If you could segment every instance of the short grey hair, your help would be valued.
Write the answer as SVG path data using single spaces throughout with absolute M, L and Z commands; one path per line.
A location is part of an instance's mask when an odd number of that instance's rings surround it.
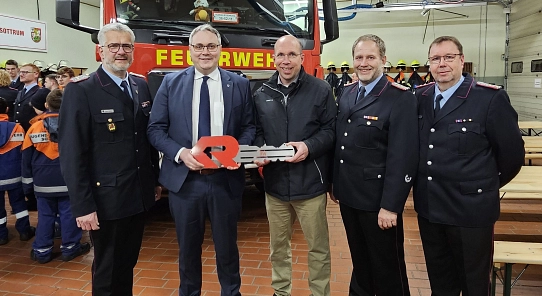
M 135 42 L 135 36 L 132 30 L 127 26 L 121 23 L 111 23 L 102 27 L 98 33 L 98 40 L 100 45 L 104 47 L 106 39 L 105 34 L 108 32 L 113 31 L 129 33 L 130 34 L 131 42 L 133 45 Z
M 194 28 L 189 37 L 189 44 L 192 45 L 193 36 L 197 33 L 199 32 L 206 31 L 210 32 L 216 35 L 218 40 L 218 45 L 221 45 L 221 36 L 219 32 L 214 27 L 209 24 L 204 24 Z
M 357 38 L 352 47 L 352 56 L 354 56 L 354 52 L 357 45 L 359 43 L 363 41 L 374 41 L 379 49 L 380 58 L 384 57 L 386 54 L 386 49 L 384 41 L 379 37 L 375 35 L 371 34 L 367 34 L 361 36 Z

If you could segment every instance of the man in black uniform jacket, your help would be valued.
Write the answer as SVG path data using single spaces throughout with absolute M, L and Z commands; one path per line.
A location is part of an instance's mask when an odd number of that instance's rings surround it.
M 443 36 L 434 40 L 429 48 L 430 71 L 436 82 L 419 88 L 416 92 L 418 103 L 418 117 L 420 156 L 417 178 L 414 185 L 414 201 L 426 262 L 432 295 L 487 295 L 490 288 L 489 276 L 492 268 L 492 256 L 494 224 L 499 216 L 499 189 L 511 180 L 519 171 L 524 162 L 524 148 L 517 122 L 519 117 L 511 105 L 507 93 L 499 87 L 477 82 L 468 74 L 462 74 L 464 62 L 463 47 L 455 37 Z
M 75 82 L 67 85 L 59 118 L 59 147 L 62 172 L 68 188 L 72 211 L 79 227 L 89 231 L 94 247 L 94 260 L 92 270 L 92 295 L 132 295 L 133 269 L 137 262 L 144 228 L 144 212 L 149 209 L 160 196 L 160 188 L 157 184 L 158 155 L 148 142 L 146 130 L 152 103 L 150 92 L 144 79 L 127 73 L 127 69 L 132 64 L 135 36 L 126 25 L 115 23 L 104 26 L 98 34 L 102 64 L 97 71 L 84 78 L 74 78 Z
M 353 263 L 353 274 L 349 295 L 410 295 L 404 257 L 402 212 L 411 187 L 418 160 L 416 101 L 414 95 L 405 87 L 393 82 L 389 82 L 383 74 L 383 67 L 386 62 L 384 41 L 377 36 L 368 34 L 360 37 L 353 43 L 352 52 L 355 71 L 359 78 L 359 82 L 345 87 L 343 94 L 338 100 L 338 114 L 336 126 L 336 141 L 334 165 L 332 199 L 340 201 L 340 209 L 347 236 Z

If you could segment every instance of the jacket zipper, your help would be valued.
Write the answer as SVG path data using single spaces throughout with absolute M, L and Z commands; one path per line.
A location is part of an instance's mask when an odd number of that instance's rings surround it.
M 319 173 L 320 179 L 322 184 L 324 184 L 323 178 L 320 170 L 318 164 L 317 164 L 315 159 L 312 161 L 314 162 Z

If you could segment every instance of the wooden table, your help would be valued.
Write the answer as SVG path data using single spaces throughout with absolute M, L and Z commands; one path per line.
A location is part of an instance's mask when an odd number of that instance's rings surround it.
M 542 243 L 509 242 L 507 241 L 494 241 L 494 263 L 505 263 L 505 268 L 503 280 L 503 296 L 510 296 L 512 287 L 530 264 L 542 265 Z M 526 266 L 513 283 L 511 282 L 512 266 L 514 264 L 526 264 Z M 492 295 L 495 295 L 496 275 L 496 269 L 492 273 Z
M 525 149 L 525 159 L 529 159 L 529 165 L 532 165 L 531 160 L 534 159 L 541 159 L 542 157 L 542 137 L 527 136 L 523 136 L 524 145 Z
M 542 121 L 518 121 L 519 128 L 526 134 L 529 136 L 533 135 L 532 132 L 536 136 L 540 135 L 542 132 L 536 132 L 535 129 L 542 129 Z M 526 133 L 525 131 L 526 129 Z
M 530 193 L 542 193 L 542 167 L 538 166 L 523 166 L 521 170 L 515 178 L 510 182 L 499 190 L 502 192 L 507 192 Z

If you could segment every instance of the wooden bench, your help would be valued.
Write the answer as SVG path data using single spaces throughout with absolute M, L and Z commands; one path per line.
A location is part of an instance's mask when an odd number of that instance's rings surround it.
M 503 296 L 511 296 L 511 289 L 526 270 L 528 266 L 532 264 L 537 265 L 542 265 L 542 243 L 511 242 L 505 241 L 494 241 L 494 252 L 493 257 L 494 263 L 505 263 L 504 272 L 504 276 L 502 277 L 503 285 Z M 525 268 L 520 273 L 512 283 L 512 264 L 526 264 Z M 497 273 L 502 270 L 500 267 L 494 267 L 492 274 L 492 295 L 495 296 Z
M 533 193 L 513 192 L 500 192 L 501 200 L 542 200 L 542 193 Z

